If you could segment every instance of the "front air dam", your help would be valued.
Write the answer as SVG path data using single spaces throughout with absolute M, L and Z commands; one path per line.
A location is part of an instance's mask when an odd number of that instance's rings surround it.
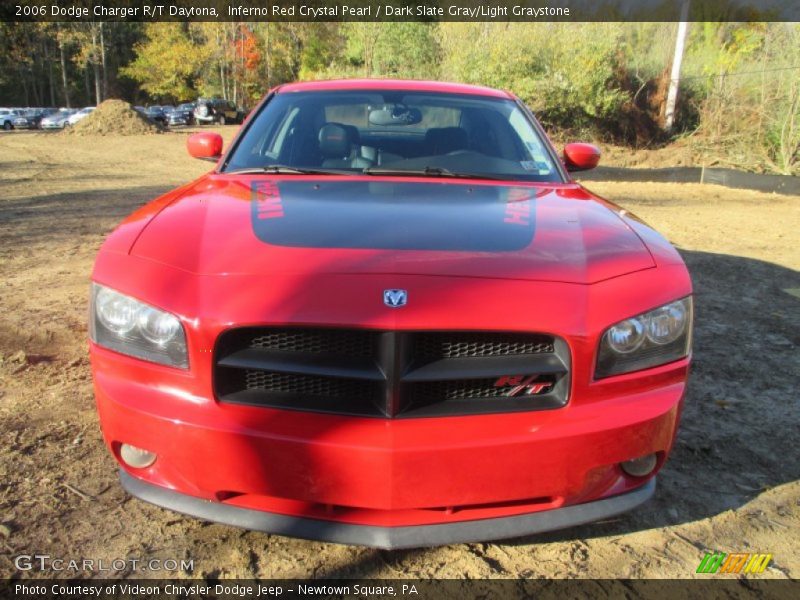
M 513 538 L 575 526 L 607 518 L 630 510 L 649 500 L 655 492 L 655 478 L 630 492 L 586 503 L 524 515 L 467 521 L 445 524 L 389 527 L 350 524 L 316 519 L 295 517 L 243 508 L 185 495 L 166 488 L 147 483 L 120 470 L 120 478 L 124 489 L 134 496 L 147 502 L 201 519 L 268 533 L 343 544 L 361 545 L 384 549 L 401 549 Z

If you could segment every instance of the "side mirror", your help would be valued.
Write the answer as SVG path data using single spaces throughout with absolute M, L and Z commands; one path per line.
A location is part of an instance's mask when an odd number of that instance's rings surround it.
M 192 157 L 206 160 L 217 161 L 222 155 L 223 140 L 219 134 L 210 132 L 202 132 L 191 135 L 187 140 L 187 150 Z
M 591 144 L 585 143 L 571 143 L 564 146 L 563 159 L 567 170 L 571 172 L 589 170 L 594 168 L 598 165 L 601 154 L 600 149 Z

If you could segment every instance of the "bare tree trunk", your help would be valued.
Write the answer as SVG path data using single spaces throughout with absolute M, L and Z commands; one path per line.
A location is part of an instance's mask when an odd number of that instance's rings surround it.
M 22 82 L 25 100 L 25 106 L 31 106 L 30 100 L 29 91 L 27 83 L 27 79 L 21 69 L 19 71 L 19 79 Z
M 268 91 L 272 87 L 271 80 L 271 44 L 270 23 L 268 20 L 265 25 L 266 29 L 265 44 L 265 54 L 267 87 Z
M 89 75 L 89 62 L 87 61 L 84 68 L 84 75 L 85 93 L 86 103 L 91 105 L 91 97 L 92 99 L 91 91 Z
M 228 56 L 229 55 L 230 35 L 229 26 L 232 24 L 226 23 L 223 30 L 222 41 L 222 53 L 223 69 L 225 76 L 223 87 L 223 98 L 227 101 L 230 97 L 230 85 L 231 73 L 229 69 L 230 63 Z
M 222 26 L 218 25 L 214 28 L 215 34 L 216 47 L 220 81 L 220 85 L 223 98 L 226 98 L 225 85 L 226 87 L 225 77 L 224 60 L 225 56 L 224 47 L 224 34 L 222 37 L 221 34 Z
M 35 65 L 30 66 L 31 87 L 33 92 L 33 99 L 35 106 L 41 106 L 44 104 L 42 95 L 42 91 L 40 83 L 37 79 L 36 73 L 34 69 Z
M 92 49 L 93 49 L 91 61 L 94 76 L 96 105 L 99 105 L 102 101 L 102 94 L 100 72 L 100 66 L 97 59 L 98 51 L 98 29 L 93 23 L 91 27 L 92 35 Z
M 63 40 L 60 34 L 60 25 L 57 24 L 59 34 L 58 37 L 58 43 L 60 55 L 60 59 L 63 91 L 65 104 L 67 108 L 71 108 L 71 103 L 70 99 L 66 61 L 65 49 Z
M 689 0 L 684 0 L 681 11 L 676 37 L 676 41 L 671 70 L 670 82 L 668 90 L 668 94 L 666 102 L 664 124 L 664 130 L 669 133 L 673 126 L 675 117 L 677 97 L 679 88 L 681 67 L 688 27 L 688 22 Z
M 108 98 L 108 83 L 107 74 L 106 49 L 104 41 L 104 22 L 100 22 L 100 46 L 102 65 L 102 82 L 103 98 Z
M 95 84 L 95 96 L 96 100 L 95 104 L 98 105 L 102 102 L 102 94 L 100 72 L 100 64 L 92 62 L 92 66 Z
M 55 85 L 54 81 L 53 62 L 49 54 L 49 40 L 45 40 L 44 45 L 45 60 L 47 64 L 48 74 L 48 81 L 50 100 L 50 106 L 55 107 L 56 103 Z
M 33 70 L 31 71 L 32 83 L 35 93 L 35 98 L 36 106 L 44 106 L 45 102 L 45 97 L 44 82 L 42 78 L 36 73 L 37 72 Z

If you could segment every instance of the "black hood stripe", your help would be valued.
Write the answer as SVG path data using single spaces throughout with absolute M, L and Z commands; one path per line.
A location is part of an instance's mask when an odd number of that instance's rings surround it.
M 533 201 L 539 190 L 519 187 L 456 184 L 443 182 L 421 183 L 354 180 L 322 182 L 261 180 L 252 183 L 252 224 L 255 235 L 263 242 L 279 246 L 329 248 L 506 252 L 522 250 L 532 243 L 535 230 L 535 209 Z

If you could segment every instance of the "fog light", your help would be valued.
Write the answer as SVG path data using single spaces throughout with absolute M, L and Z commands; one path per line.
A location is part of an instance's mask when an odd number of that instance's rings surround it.
M 620 466 L 624 472 L 632 476 L 639 477 L 643 477 L 648 475 L 655 469 L 657 462 L 657 458 L 656 454 L 651 454 L 635 459 L 620 463 Z
M 135 468 L 147 468 L 155 462 L 157 455 L 152 452 L 138 448 L 134 446 L 126 444 L 122 444 L 120 450 L 120 455 L 123 461 L 129 466 Z

